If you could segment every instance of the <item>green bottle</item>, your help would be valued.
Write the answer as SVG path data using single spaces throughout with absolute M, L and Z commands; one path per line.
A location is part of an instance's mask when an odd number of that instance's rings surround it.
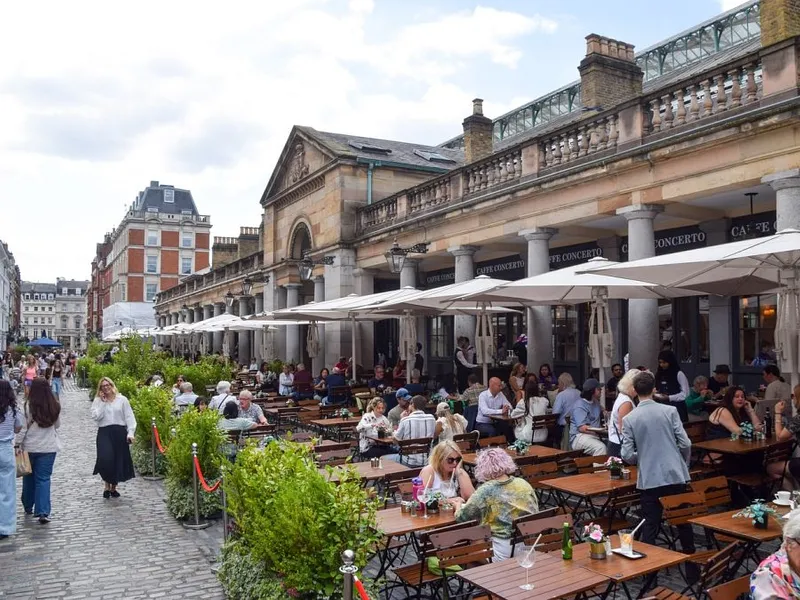
M 573 556 L 573 546 L 569 524 L 565 522 L 563 525 L 562 546 L 562 559 L 567 560 L 571 560 Z

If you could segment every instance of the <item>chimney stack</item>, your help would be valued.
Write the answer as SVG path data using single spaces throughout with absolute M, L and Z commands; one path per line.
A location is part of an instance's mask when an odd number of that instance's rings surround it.
M 760 4 L 761 44 L 764 48 L 783 41 L 800 35 L 800 3 L 795 0 L 763 0 Z
M 483 114 L 482 99 L 477 98 L 473 100 L 473 113 L 463 121 L 465 155 L 467 164 L 476 161 L 491 155 L 493 151 L 493 122 Z
M 586 57 L 582 60 L 578 68 L 581 78 L 581 99 L 584 110 L 597 112 L 607 110 L 636 97 L 642 94 L 643 72 L 636 64 L 634 58 L 634 45 L 593 34 L 586 36 L 587 48 Z

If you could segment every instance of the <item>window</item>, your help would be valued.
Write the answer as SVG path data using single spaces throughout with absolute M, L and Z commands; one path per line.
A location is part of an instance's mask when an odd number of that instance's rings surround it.
M 182 236 L 182 247 L 187 248 L 191 248 L 193 245 L 193 237 L 191 232 L 187 233 L 183 233 Z
M 24 305 L 24 311 L 29 311 L 29 309 L 30 307 L 26 305 L 25 307 Z
M 66 288 L 62 288 L 61 293 L 63 295 L 68 295 L 68 288 L 64 287 Z
M 121 296 L 120 300 L 124 302 L 127 301 L 126 290 L 126 285 L 127 284 L 124 283 L 120 284 L 120 290 Z
M 47 323 L 50 324 L 52 324 L 53 320 L 52 316 L 47 318 Z
M 68 309 L 68 305 L 66 303 L 62 303 L 62 311 L 67 311 Z
M 154 255 L 148 255 L 147 258 L 146 273 L 157 273 L 157 267 L 158 257 Z
M 453 349 L 453 317 L 446 316 L 430 317 L 430 356 L 433 358 L 452 358 L 454 350 Z
M 48 306 L 48 311 L 51 312 L 53 311 L 53 307 L 52 306 Z
M 54 299 L 54 294 L 48 294 L 47 298 L 50 300 Z
M 29 324 L 29 318 L 27 317 L 24 318 L 24 323 L 27 324 Z
M 149 302 L 153 302 L 155 298 L 157 291 L 157 283 L 147 283 L 146 286 L 146 296 L 145 301 Z
M 39 307 L 37 306 L 32 307 L 34 308 L 34 312 L 38 312 Z
M 82 295 L 82 289 L 80 288 L 75 288 L 75 295 L 79 295 L 78 296 Z
M 147 235 L 147 246 L 158 246 L 158 230 L 148 230 Z
M 758 296 L 740 297 L 739 303 L 740 338 L 739 343 L 739 360 L 741 365 L 759 367 L 776 362 L 774 347 L 774 333 L 777 317 L 777 295 L 763 295 Z
M 34 300 L 39 300 L 39 294 L 34 294 Z
M 577 306 L 561 305 L 552 307 L 554 354 L 555 362 L 577 362 L 579 359 L 579 318 Z
M 181 258 L 181 275 L 188 275 L 192 273 L 192 258 Z
M 163 190 L 164 196 L 164 203 L 174 203 L 174 190 L 172 189 L 165 189 Z
M 34 324 L 38 324 L 38 317 L 34 317 L 33 320 L 33 322 Z
M 25 297 L 26 300 L 30 300 L 31 298 L 30 299 L 30 295 L 31 294 L 27 293 L 26 292 Z

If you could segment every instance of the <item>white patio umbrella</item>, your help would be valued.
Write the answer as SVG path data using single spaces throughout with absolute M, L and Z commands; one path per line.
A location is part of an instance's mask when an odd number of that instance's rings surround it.
M 482 365 L 483 377 L 483 381 L 488 383 L 488 367 L 492 360 L 495 353 L 495 341 L 493 327 L 489 313 L 484 310 L 479 314 L 476 324 L 475 343 L 476 354 L 475 357 L 476 363 Z
M 677 289 L 686 289 L 726 296 L 757 294 L 779 289 L 779 307 L 786 315 L 779 314 L 776 329 L 776 344 L 784 372 L 790 373 L 793 386 L 800 382 L 800 349 L 798 339 L 800 288 L 800 230 L 786 229 L 771 236 L 740 241 L 612 265 L 602 269 L 603 273 L 616 277 L 643 280 Z
M 407 383 L 411 382 L 411 369 L 409 365 L 413 365 L 416 355 L 417 338 L 416 321 L 414 317 L 410 316 L 406 310 L 406 314 L 400 318 L 399 329 L 400 329 L 399 350 L 399 357 L 406 362 L 406 371 Z
M 319 337 L 319 333 L 316 321 L 311 321 L 308 327 L 307 340 L 307 353 L 310 358 L 316 358 L 319 353 L 320 348 Z
M 227 327 L 222 330 L 224 331 L 222 349 L 224 358 L 229 359 L 231 350 L 230 345 L 230 333 Z
M 225 325 L 242 321 L 241 317 L 228 313 L 224 313 L 219 315 L 190 324 L 185 324 L 188 331 L 207 332 L 218 330 L 212 328 L 220 328 Z

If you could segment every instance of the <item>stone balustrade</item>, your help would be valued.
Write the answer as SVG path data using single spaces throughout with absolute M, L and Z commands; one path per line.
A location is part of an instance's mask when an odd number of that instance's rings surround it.
M 484 191 L 519 179 L 522 175 L 522 154 L 521 147 L 517 146 L 509 150 L 501 152 L 481 161 L 466 166 L 462 169 L 463 187 L 463 195 L 469 195 Z
M 408 213 L 412 214 L 421 212 L 433 207 L 448 203 L 450 199 L 450 175 L 439 178 L 427 184 L 419 186 L 408 191 L 407 195 L 408 201 Z
M 539 156 L 539 169 L 543 169 L 567 164 L 587 156 L 606 150 L 616 150 L 619 134 L 617 125 L 618 121 L 618 114 L 612 114 L 591 120 L 581 122 L 568 129 L 558 132 L 542 141 L 540 145 Z
M 651 135 L 690 123 L 702 120 L 744 106 L 757 104 L 761 98 L 762 70 L 756 54 L 749 61 L 739 65 L 728 65 L 706 74 L 688 83 L 683 83 L 678 87 L 664 89 L 644 99 L 645 107 L 645 135 Z
M 362 231 L 378 228 L 383 225 L 391 224 L 396 218 L 398 211 L 398 197 L 395 195 L 359 209 L 359 226 Z

